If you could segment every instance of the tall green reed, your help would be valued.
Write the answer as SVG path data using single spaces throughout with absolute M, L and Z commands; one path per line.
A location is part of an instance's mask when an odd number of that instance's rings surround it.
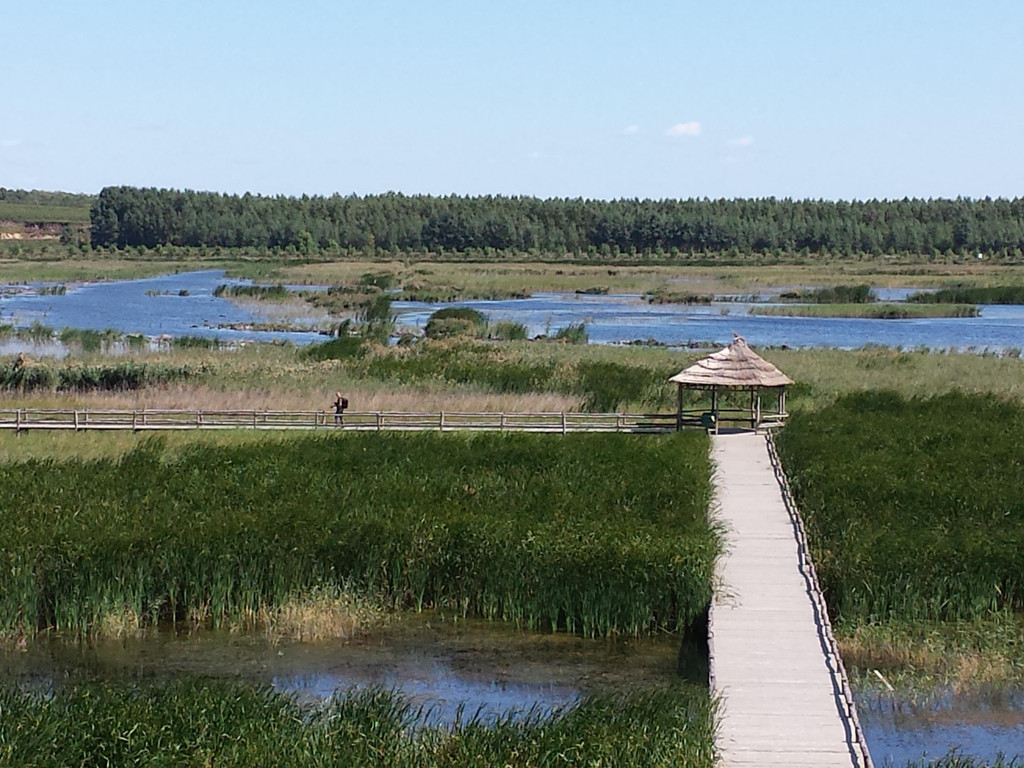
M 52 627 L 87 632 L 118 607 L 147 622 L 202 616 L 217 624 L 317 585 L 352 586 L 398 609 L 431 607 L 459 615 L 480 615 L 542 629 L 565 629 L 591 636 L 681 629 L 702 612 L 710 599 L 711 567 L 720 543 L 705 519 L 711 491 L 706 438 L 698 433 L 664 437 L 499 435 L 427 436 L 349 435 L 226 445 L 196 445 L 171 454 L 152 440 L 118 460 L 17 462 L 0 465 L 0 545 L 7 568 L 0 568 L 0 630 L 9 633 Z
M 780 452 L 805 518 L 830 610 L 848 621 L 976 619 L 995 612 L 1024 610 L 1024 474 L 1019 445 L 1024 423 L 1024 407 L 989 396 L 954 393 L 932 398 L 905 399 L 891 392 L 866 392 L 840 398 L 833 406 L 814 413 L 794 414 L 779 438 Z

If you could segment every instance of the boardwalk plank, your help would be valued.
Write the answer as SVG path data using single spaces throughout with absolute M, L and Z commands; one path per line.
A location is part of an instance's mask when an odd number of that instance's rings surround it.
M 727 550 L 716 565 L 718 581 L 709 631 L 714 654 L 714 682 L 721 709 L 717 743 L 723 767 L 786 765 L 792 767 L 843 768 L 860 765 L 858 751 L 851 748 L 850 732 L 835 670 L 825 649 L 807 577 L 800 571 L 797 539 L 777 481 L 763 436 L 750 433 L 715 435 L 713 444 L 717 517 L 726 526 Z

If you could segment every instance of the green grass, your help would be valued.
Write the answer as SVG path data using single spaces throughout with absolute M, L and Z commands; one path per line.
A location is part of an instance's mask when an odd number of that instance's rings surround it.
M 0 201 L 0 220 L 8 220 L 18 222 L 41 223 L 63 223 L 90 224 L 90 211 L 88 202 L 80 206 L 24 204 Z
M 400 694 L 375 689 L 353 692 L 320 708 L 305 708 L 266 688 L 185 678 L 165 684 L 85 685 L 58 689 L 52 696 L 38 696 L 9 688 L 0 691 L 0 765 L 24 768 L 54 768 L 72 765 L 218 766 L 229 768 L 333 766 L 415 768 L 591 766 L 598 768 L 710 768 L 712 764 L 713 712 L 705 691 L 684 687 L 613 697 L 590 698 L 549 718 L 536 712 L 520 718 L 505 717 L 492 725 L 470 717 L 449 727 L 413 728 L 417 712 Z
M 884 621 L 927 622 L 983 619 L 995 613 L 1024 611 L 1024 469 L 1019 446 L 1024 424 L 1024 407 L 989 396 L 954 393 L 931 398 L 907 400 L 893 393 L 869 392 L 842 397 L 834 406 L 812 413 L 794 414 L 780 436 L 779 447 L 797 499 L 804 513 L 819 573 L 831 612 L 842 622 L 853 625 Z
M 439 436 L 346 435 L 220 445 L 200 444 L 169 453 L 153 440 L 117 459 L 10 462 L 0 468 L 0 632 L 10 634 L 48 627 L 86 632 L 109 615 L 128 612 L 149 623 L 198 615 L 216 624 L 281 601 L 308 586 L 352 585 L 398 609 L 434 607 L 457 615 L 475 615 L 541 629 L 562 629 L 590 636 L 680 630 L 702 614 L 710 598 L 711 567 L 719 542 L 704 520 L 710 497 L 710 469 L 705 435 L 691 432 L 663 438 L 593 435 L 561 437 L 518 435 Z

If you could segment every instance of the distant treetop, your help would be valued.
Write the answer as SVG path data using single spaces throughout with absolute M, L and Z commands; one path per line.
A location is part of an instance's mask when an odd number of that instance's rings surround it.
M 735 254 L 935 254 L 958 253 L 1020 258 L 1024 249 L 1024 199 L 966 199 L 838 201 L 777 199 L 599 200 L 490 196 L 410 196 L 394 193 L 366 196 L 272 197 L 129 187 L 106 187 L 91 207 L 92 244 L 101 247 L 155 247 L 160 245 L 291 249 L 306 254 L 327 251 L 389 252 L 574 254 L 603 256 L 699 253 Z

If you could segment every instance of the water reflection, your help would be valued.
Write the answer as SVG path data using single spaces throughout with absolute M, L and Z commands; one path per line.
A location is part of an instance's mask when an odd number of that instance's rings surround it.
M 137 280 L 100 282 L 68 286 L 64 295 L 50 295 L 24 290 L 0 297 L 0 322 L 26 328 L 36 322 L 58 329 L 67 327 L 100 331 L 111 328 L 125 333 L 140 334 L 153 338 L 160 337 L 202 336 L 230 342 L 245 341 L 291 341 L 300 345 L 323 339 L 319 333 L 295 331 L 265 331 L 246 327 L 260 322 L 264 319 L 260 312 L 213 295 L 219 285 L 248 284 L 252 282 L 227 278 L 223 271 L 205 270 Z M 318 319 L 307 314 L 293 312 L 290 320 L 293 325 L 311 324 Z
M 851 349 L 874 344 L 906 349 L 925 348 L 944 350 L 1003 351 L 1024 348 L 1024 306 L 983 306 L 980 317 L 891 320 L 754 316 L 745 301 L 719 301 L 710 305 L 647 304 L 640 296 L 539 293 L 528 299 L 431 304 L 397 301 L 393 306 L 400 328 L 422 329 L 431 313 L 446 306 L 467 306 L 480 310 L 492 321 L 509 320 L 526 325 L 530 336 L 550 335 L 570 324 L 586 323 L 590 342 L 605 344 L 640 341 L 676 345 L 728 344 L 737 332 L 755 346 L 828 347 Z M 42 295 L 23 287 L 0 293 L 0 323 L 28 327 L 35 321 L 55 328 L 106 329 L 155 337 L 202 336 L 228 341 L 288 341 L 302 345 L 325 338 L 314 332 L 261 330 L 257 324 L 266 320 L 271 306 L 254 302 L 243 304 L 212 296 L 218 284 L 252 284 L 249 280 L 227 279 L 222 271 L 206 270 L 139 280 L 107 282 L 70 286 L 64 295 Z M 307 326 L 324 319 L 296 304 L 276 318 L 294 327 Z M 877 290 L 885 300 L 905 298 L 914 288 Z
M 451 723 L 461 714 L 489 719 L 533 711 L 545 713 L 572 705 L 588 692 L 629 691 L 679 682 L 680 638 L 589 640 L 572 636 L 523 632 L 504 625 L 472 620 L 453 623 L 426 615 L 405 617 L 387 629 L 346 641 L 271 644 L 266 638 L 219 632 L 205 632 L 182 635 L 166 632 L 139 639 L 78 644 L 54 638 L 0 653 L 0 677 L 43 691 L 84 680 L 160 679 L 180 675 L 235 678 L 268 684 L 303 701 L 323 700 L 354 688 L 377 687 L 401 690 L 431 723 Z
M 1018 689 L 984 691 L 970 695 L 958 695 L 947 689 L 940 689 L 923 701 L 905 701 L 877 691 L 867 691 L 858 697 L 858 711 L 875 765 L 902 765 L 925 758 L 934 760 L 954 751 L 982 760 L 993 761 L 999 756 L 1024 759 L 1024 690 Z

